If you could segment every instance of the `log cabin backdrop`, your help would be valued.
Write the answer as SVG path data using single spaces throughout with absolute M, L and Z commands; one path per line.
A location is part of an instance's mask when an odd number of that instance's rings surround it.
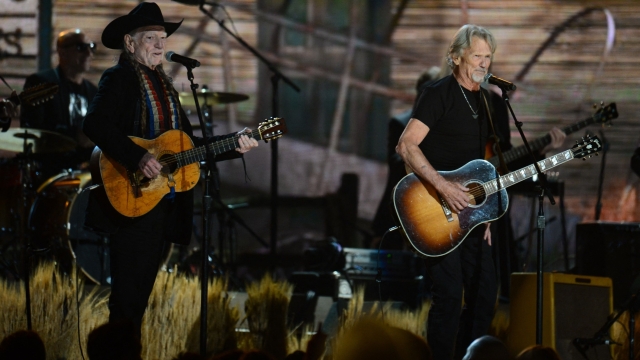
M 290 133 L 278 141 L 278 192 L 284 199 L 315 199 L 338 193 L 345 174 L 357 174 L 357 217 L 352 234 L 340 240 L 349 246 L 362 246 L 386 182 L 386 134 L 389 117 L 411 107 L 415 94 L 414 85 L 419 74 L 432 66 L 441 66 L 447 46 L 456 30 L 464 23 L 474 23 L 492 30 L 498 44 L 491 72 L 517 84 L 518 90 L 511 94 L 511 103 L 529 141 L 545 135 L 552 126 L 565 127 L 594 115 L 593 104 L 616 102 L 619 114 L 610 127 L 592 126 L 569 135 L 564 147 L 568 148 L 588 130 L 597 134 L 601 130 L 609 144 L 603 179 L 601 220 L 638 222 L 638 177 L 629 170 L 630 157 L 639 143 L 640 89 L 640 3 L 632 0 L 529 0 L 511 1 L 483 0 L 227 0 L 205 6 L 218 21 L 205 16 L 197 7 L 166 0 L 157 0 L 167 21 L 185 20 L 177 32 L 168 39 L 167 49 L 199 60 L 203 65 L 194 71 L 196 83 L 214 90 L 247 94 L 250 100 L 234 104 L 214 106 L 212 116 L 216 134 L 245 127 L 255 128 L 259 121 L 273 115 L 271 71 L 239 42 L 221 29 L 218 20 L 258 51 L 300 88 L 299 93 L 282 81 L 278 83 L 278 115 L 286 119 Z M 103 71 L 115 63 L 118 53 L 105 48 L 100 42 L 101 31 L 109 21 L 130 11 L 138 1 L 87 0 L 0 0 L 0 73 L 14 89 L 21 90 L 25 77 L 41 68 L 56 65 L 55 39 L 59 30 L 81 27 L 99 46 L 88 78 L 97 84 Z M 266 212 L 271 183 L 270 164 L 272 159 L 270 146 L 264 144 L 246 156 L 250 181 L 246 181 L 241 162 L 219 163 L 223 195 L 228 203 L 242 203 L 238 210 L 260 234 L 268 238 L 269 219 L 253 215 Z M 565 183 L 564 201 L 571 235 L 576 222 L 594 220 L 602 156 L 584 161 L 573 161 L 557 170 L 556 177 Z M 289 226 L 309 230 L 294 214 L 280 216 L 278 242 L 294 235 Z M 185 69 L 179 64 L 164 63 L 178 91 L 190 91 Z M 240 250 L 260 247 L 244 229 L 239 229 Z M 525 199 L 513 209 L 529 223 L 530 203 Z M 512 123 L 513 144 L 521 144 L 520 137 Z M 0 86 L 0 96 L 9 95 L 8 87 Z M 325 212 L 319 223 L 330 221 Z M 198 123 L 193 109 L 192 123 Z

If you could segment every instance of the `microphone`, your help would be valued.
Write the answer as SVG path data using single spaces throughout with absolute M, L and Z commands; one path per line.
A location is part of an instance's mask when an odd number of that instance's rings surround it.
M 185 4 L 185 5 L 200 6 L 203 1 L 199 0 L 172 0 L 178 3 Z
M 194 59 L 179 55 L 172 51 L 168 51 L 165 55 L 166 60 L 170 62 L 174 62 L 179 63 L 187 67 L 192 69 L 200 66 L 200 62 Z
M 487 73 L 484 78 L 484 81 L 486 81 L 499 87 L 505 90 L 512 91 L 516 90 L 516 85 L 513 84 L 513 83 L 503 79 L 495 76 L 490 73 Z

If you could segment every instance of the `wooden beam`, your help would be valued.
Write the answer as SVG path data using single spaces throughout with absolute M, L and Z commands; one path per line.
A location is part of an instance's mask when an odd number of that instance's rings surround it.
M 224 83 L 226 92 L 235 92 L 235 87 L 232 64 L 230 54 L 230 47 L 229 38 L 226 33 L 225 30 L 220 27 L 220 34 L 222 53 L 222 62 Z M 229 129 L 232 131 L 236 131 L 237 123 L 237 109 L 236 104 L 233 103 L 226 106 Z
M 321 78 L 336 82 L 342 81 L 340 75 L 334 73 L 318 67 L 311 66 L 297 62 L 289 56 L 280 56 L 271 52 L 261 51 L 261 54 L 270 61 L 305 76 L 313 78 Z M 350 81 L 350 85 L 366 91 L 370 91 L 376 94 L 409 103 L 413 103 L 414 95 L 401 90 L 394 89 L 394 88 L 379 84 L 352 78 Z M 221 41 L 219 37 L 203 33 L 199 35 L 196 29 L 183 26 L 177 31 L 181 33 L 194 36 L 199 36 L 201 40 L 209 43 L 221 45 Z M 231 49 L 247 50 L 243 47 L 235 42 L 230 42 Z
M 183 53 L 184 56 L 191 56 L 191 55 L 201 40 L 201 36 L 196 36 L 194 35 L 191 43 Z M 204 34 L 206 29 L 207 24 L 208 24 L 210 19 L 207 17 L 203 17 L 200 21 L 195 31 L 195 34 Z M 182 67 L 182 65 L 178 63 L 172 64 L 169 76 L 174 78 Z
M 243 6 L 241 7 L 235 7 L 240 11 L 246 11 L 251 13 L 255 16 L 257 20 L 262 20 L 280 25 L 290 29 L 318 37 L 323 39 L 332 41 L 337 44 L 349 45 L 350 37 L 319 27 L 309 24 L 303 24 L 292 20 L 287 17 L 252 9 Z M 421 55 L 408 52 L 399 51 L 391 46 L 381 45 L 355 38 L 355 44 L 356 48 L 366 50 L 375 53 L 386 55 L 392 57 L 396 57 L 401 60 L 419 62 L 424 59 Z M 227 4 L 225 6 L 234 7 L 234 4 Z
M 340 133 L 342 127 L 346 103 L 350 82 L 354 56 L 356 48 L 355 44 L 356 32 L 358 27 L 357 10 L 358 6 L 363 5 L 356 0 L 351 0 L 350 5 L 350 41 L 348 46 L 343 68 L 344 69 L 340 80 L 340 86 L 338 94 L 337 102 L 333 118 L 328 148 L 328 152 L 332 153 L 336 151 Z

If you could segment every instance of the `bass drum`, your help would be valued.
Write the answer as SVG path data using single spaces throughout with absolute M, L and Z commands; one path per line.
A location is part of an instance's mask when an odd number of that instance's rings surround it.
M 36 198 L 31 208 L 28 221 L 31 232 L 32 248 L 36 251 L 45 251 L 53 255 L 54 259 L 59 263 L 64 271 L 70 274 L 74 265 L 74 260 L 89 280 L 101 285 L 111 285 L 110 270 L 109 243 L 107 234 L 92 231 L 84 227 L 85 213 L 89 198 L 91 176 L 89 172 L 74 171 L 61 173 L 47 180 L 38 188 Z M 165 266 L 172 249 L 172 243 L 165 247 L 165 254 L 163 266 Z

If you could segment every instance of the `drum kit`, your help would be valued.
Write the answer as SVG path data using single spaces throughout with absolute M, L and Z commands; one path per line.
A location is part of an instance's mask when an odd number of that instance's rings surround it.
M 74 151 L 77 143 L 71 138 L 52 131 L 20 128 L 11 128 L 6 132 L 0 132 L 0 150 L 19 153 L 14 157 L 0 162 L 0 260 L 0 268 L 6 273 L 15 275 L 19 274 L 22 250 L 28 243 L 31 255 L 37 255 L 37 260 L 48 259 L 56 261 L 64 272 L 71 273 L 76 259 L 86 277 L 99 284 L 108 283 L 108 252 L 102 250 L 105 246 L 105 236 L 83 229 L 84 213 L 88 199 L 88 192 L 81 191 L 90 185 L 90 174 L 84 171 L 74 170 L 65 170 L 54 176 L 43 181 L 37 159 L 42 156 L 52 156 Z M 95 268 L 95 264 L 104 264 L 99 268 Z
M 0 150 L 17 154 L 11 158 L 0 159 L 0 275 L 20 278 L 23 249 L 28 246 L 30 254 L 36 256 L 32 264 L 44 259 L 56 261 L 63 272 L 70 273 L 75 265 L 87 279 L 98 285 L 110 285 L 110 280 L 108 235 L 84 228 L 85 210 L 88 202 L 91 176 L 88 170 L 62 169 L 55 176 L 45 177 L 40 170 L 39 160 L 76 151 L 76 140 L 52 131 L 22 128 L 10 128 L 5 132 L 0 132 Z M 246 100 L 248 96 L 240 94 L 216 92 L 204 89 L 198 93 L 199 102 L 208 106 Z M 186 107 L 193 104 L 193 99 L 180 94 L 181 105 Z M 163 264 L 165 267 L 173 248 L 167 248 Z

